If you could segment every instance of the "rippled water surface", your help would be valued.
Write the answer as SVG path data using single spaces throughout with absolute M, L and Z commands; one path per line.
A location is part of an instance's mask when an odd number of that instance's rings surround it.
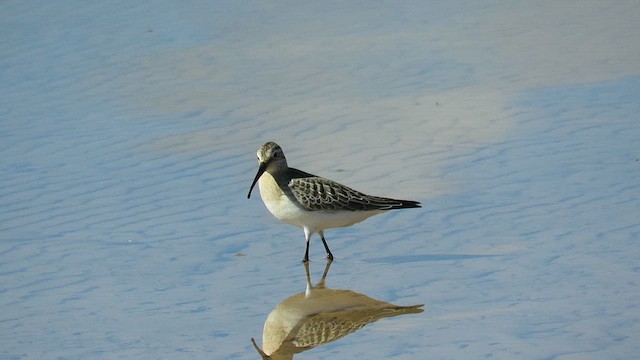
M 65 1 L 36 3 L 9 0 L 0 4 L 0 126 L 0 359 L 260 359 L 260 351 L 276 358 L 317 359 L 381 358 L 386 359 L 628 359 L 640 352 L 639 271 L 640 195 L 640 49 L 637 45 L 639 6 L 634 2 L 544 2 L 536 4 L 441 2 L 285 4 L 281 3 L 159 2 L 140 4 Z M 255 151 L 270 139 L 282 145 L 291 166 L 338 181 L 370 194 L 419 200 L 424 207 L 382 214 L 350 228 L 328 230 L 325 234 L 336 259 L 327 269 L 322 243 L 314 236 L 308 270 L 300 261 L 304 253 L 304 232 L 273 219 L 257 196 L 245 198 L 257 167 Z

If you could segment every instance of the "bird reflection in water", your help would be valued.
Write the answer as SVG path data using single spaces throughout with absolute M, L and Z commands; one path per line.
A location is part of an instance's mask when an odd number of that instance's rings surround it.
M 410 306 L 399 306 L 371 298 L 365 295 L 349 290 L 328 289 L 324 284 L 332 261 L 328 261 L 321 279 L 315 286 L 311 286 L 311 281 L 308 262 L 304 263 L 306 274 L 306 291 L 293 295 L 279 303 L 266 319 L 263 330 L 262 349 L 256 344 L 255 339 L 251 339 L 254 346 L 263 359 L 293 359 L 293 355 L 318 346 L 332 342 L 358 330 L 368 324 L 383 318 L 409 314 L 421 313 L 423 304 Z

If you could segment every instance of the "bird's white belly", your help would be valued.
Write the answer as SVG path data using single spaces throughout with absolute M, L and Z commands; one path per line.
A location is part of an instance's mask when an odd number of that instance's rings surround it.
M 261 197 L 267 208 L 272 214 L 276 218 L 286 223 L 303 228 L 308 228 L 312 233 L 324 229 L 349 226 L 362 221 L 374 215 L 386 212 L 382 210 L 366 211 L 309 211 L 302 208 L 287 197 L 278 185 L 274 178 L 267 171 L 259 178 L 259 185 Z

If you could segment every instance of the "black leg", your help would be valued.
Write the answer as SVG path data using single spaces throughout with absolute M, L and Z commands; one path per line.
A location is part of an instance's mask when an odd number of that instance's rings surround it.
M 306 249 L 304 257 L 302 261 L 304 263 L 310 262 L 309 261 L 309 245 L 310 241 L 307 240 L 306 243 Z
M 303 263 L 307 263 L 309 260 L 309 248 L 310 240 L 312 235 L 311 231 L 307 228 L 304 228 L 305 237 L 306 243 L 306 248 L 304 257 L 302 261 Z
M 325 239 L 322 231 L 318 233 L 320 234 L 324 246 L 327 253 L 327 258 L 329 261 L 333 261 L 334 258 L 331 252 Z

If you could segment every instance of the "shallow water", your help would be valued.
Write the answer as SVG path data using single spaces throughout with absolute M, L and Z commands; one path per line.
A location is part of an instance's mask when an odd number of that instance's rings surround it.
M 257 196 L 247 201 L 246 193 L 257 168 L 254 151 L 266 140 L 278 141 L 292 166 L 339 181 L 367 193 L 422 201 L 424 208 L 390 212 L 349 228 L 328 230 L 325 235 L 335 256 L 325 285 L 401 306 L 424 304 L 424 312 L 380 319 L 338 339 L 294 355 L 296 359 L 376 357 L 393 359 L 538 358 L 573 359 L 632 358 L 640 349 L 639 284 L 640 185 L 639 178 L 640 49 L 635 44 L 640 9 L 634 2 L 613 4 L 553 2 L 534 5 L 445 3 L 305 5 L 191 3 L 187 6 L 159 3 L 129 6 L 108 2 L 93 4 L 69 1 L 33 6 L 20 1 L 1 4 L 0 110 L 2 127 L 0 147 L 0 359 L 84 358 L 260 359 L 249 339 L 261 340 L 266 317 L 281 301 L 306 290 L 303 232 L 273 219 Z M 310 277 L 315 286 L 325 267 L 323 244 L 315 236 L 311 245 Z M 318 11 L 328 14 L 318 22 Z

